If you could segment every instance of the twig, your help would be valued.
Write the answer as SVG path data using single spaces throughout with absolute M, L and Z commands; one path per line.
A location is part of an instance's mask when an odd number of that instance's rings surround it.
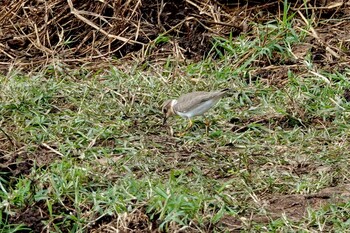
M 310 70 L 309 72 L 318 77 L 319 77 L 328 84 L 330 84 L 330 82 L 328 78 L 314 71 Z
M 340 55 L 333 50 L 326 42 L 321 39 L 316 31 L 310 24 L 302 13 L 298 10 L 298 13 L 305 23 L 309 28 L 311 32 L 311 34 L 319 43 L 325 47 L 325 49 L 335 57 L 339 59 L 340 57 Z
M 14 148 L 15 148 L 15 144 L 13 142 L 11 138 L 2 128 L 1 126 L 0 129 L 0 130 L 5 136 Z
M 99 27 L 95 24 L 86 18 L 81 15 L 83 13 L 80 11 L 75 9 L 71 0 L 68 0 L 68 4 L 71 10 L 71 13 L 76 17 L 87 24 L 104 34 L 109 37 L 112 38 L 119 40 L 123 42 L 129 43 L 133 43 L 137 44 L 144 45 L 143 43 L 130 39 L 125 38 L 120 36 L 113 35 L 108 33 L 103 29 Z
M 41 146 L 46 147 L 44 148 L 48 149 L 58 155 L 62 157 L 64 157 L 64 155 L 58 151 L 51 147 L 45 143 L 42 143 Z

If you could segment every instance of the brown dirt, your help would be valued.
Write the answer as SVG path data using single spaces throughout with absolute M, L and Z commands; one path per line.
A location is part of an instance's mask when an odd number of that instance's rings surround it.
M 25 231 L 24 232 L 44 232 L 48 230 L 48 229 L 52 229 L 50 225 L 51 224 L 48 220 L 50 219 L 49 212 L 47 205 L 45 201 L 38 201 L 19 210 L 12 216 L 7 216 L 9 224 L 22 224 L 26 227 L 32 230 Z M 64 219 L 59 215 L 64 213 L 66 214 L 75 215 L 74 208 L 69 208 L 74 206 L 70 200 L 67 201 L 63 200 L 64 207 L 60 204 L 54 203 L 52 206 L 52 211 L 54 215 L 57 215 L 53 223 L 55 224 L 62 221 Z M 73 225 L 71 224 L 71 220 L 66 219 L 64 223 L 67 229 L 72 229 Z M 45 224 L 45 220 L 47 223 L 49 224 Z
M 261 198 L 260 208 L 266 209 L 266 215 L 246 215 L 245 217 L 239 216 L 224 216 L 220 221 L 219 225 L 224 229 L 228 229 L 232 232 L 237 232 L 245 226 L 251 226 L 252 223 L 267 223 L 273 220 L 280 218 L 284 215 L 295 221 L 301 220 L 307 213 L 307 209 L 310 208 L 316 210 L 322 208 L 327 208 L 327 205 L 338 203 L 338 204 L 347 203 L 350 199 L 350 184 L 346 184 L 341 186 L 326 188 L 315 194 L 311 195 L 272 195 Z M 256 205 L 256 203 L 252 203 L 252 205 Z
M 29 150 L 25 147 L 20 148 L 12 152 L 8 151 L 14 149 L 12 144 L 10 148 L 7 143 L 2 143 L 0 146 L 1 149 L 0 154 L 0 168 L 1 178 L 6 182 L 4 186 L 9 186 L 13 187 L 17 184 L 18 178 L 28 176 L 33 168 L 44 168 L 50 164 L 53 160 L 57 159 L 57 154 L 49 151 L 44 147 L 38 146 L 35 151 Z M 9 224 L 23 224 L 35 232 L 42 232 L 46 225 L 41 221 L 49 219 L 48 213 L 49 213 L 45 202 L 39 201 L 25 207 L 14 212 L 16 214 L 11 216 L 4 215 L 4 219 L 8 219 Z M 53 206 L 54 211 L 61 211 L 57 207 Z M 17 208 L 13 207 L 13 211 Z
M 4 152 L 0 152 L 0 173 L 2 173 L 2 177 L 11 185 L 15 185 L 17 180 L 16 178 L 20 176 L 25 176 L 29 174 L 34 166 L 35 164 L 37 168 L 44 168 L 50 164 L 54 160 L 58 159 L 58 155 L 55 153 L 42 146 L 38 146 L 34 151 L 30 151 L 25 147 L 20 148 L 12 152 L 8 151 L 14 148 L 12 146 L 8 149 L 8 144 L 3 142 L 0 146 Z
M 288 105 L 290 109 L 287 109 L 290 115 L 267 114 L 262 116 L 252 117 L 245 119 L 240 119 L 232 118 L 229 123 L 232 125 L 231 131 L 236 132 L 243 132 L 248 131 L 252 124 L 255 127 L 256 124 L 264 126 L 272 130 L 277 128 L 277 127 L 281 128 L 285 130 L 292 129 L 296 126 L 305 128 L 310 127 L 316 127 L 314 128 L 330 126 L 332 125 L 332 119 L 325 120 L 316 118 L 312 116 L 307 116 L 307 115 L 301 106 L 293 102 Z
M 0 172 L 5 175 L 8 179 L 11 179 L 17 177 L 21 175 L 25 175 L 29 174 L 34 164 L 34 160 L 25 152 L 23 151 L 19 151 L 17 152 L 12 154 L 2 155 L 0 158 Z
M 16 215 L 9 218 L 9 222 L 12 223 L 19 223 L 23 224 L 34 232 L 42 232 L 45 228 L 45 224 L 41 221 L 45 220 L 49 220 L 47 215 L 48 211 L 46 208 L 42 208 L 46 205 L 42 202 L 43 203 L 37 203 L 37 204 L 33 206 L 29 206 L 25 209 L 16 213 Z
M 94 233 L 102 233 L 113 232 L 117 230 L 122 233 L 130 232 L 134 233 L 143 232 L 147 233 L 154 232 L 158 232 L 154 224 L 150 220 L 148 216 L 141 210 L 136 210 L 131 213 L 125 214 L 117 218 L 112 216 L 108 216 L 101 219 L 93 224 L 89 230 L 89 232 Z
M 265 204 L 266 208 L 271 215 L 270 217 L 273 219 L 281 217 L 283 213 L 288 217 L 296 221 L 300 220 L 305 216 L 307 208 L 316 209 L 322 208 L 328 204 L 341 203 L 347 203 L 350 199 L 350 185 L 341 185 L 343 186 L 332 187 L 326 188 L 322 190 L 315 194 L 309 195 L 290 195 L 272 196 L 264 199 Z

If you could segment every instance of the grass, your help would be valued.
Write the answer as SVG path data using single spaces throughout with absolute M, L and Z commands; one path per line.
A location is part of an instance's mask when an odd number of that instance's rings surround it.
M 168 62 L 164 69 L 152 68 L 141 70 L 136 65 L 125 70 L 115 67 L 97 72 L 81 70 L 64 71 L 52 68 L 34 76 L 15 73 L 0 77 L 0 83 L 3 88 L 0 94 L 1 150 L 3 164 L 0 191 L 1 198 L 0 209 L 2 231 L 11 232 L 44 229 L 55 232 L 83 232 L 105 229 L 131 229 L 171 231 L 179 230 L 204 232 L 237 230 L 266 232 L 277 231 L 345 231 L 349 228 L 348 199 L 327 202 L 311 199 L 322 204 L 295 202 L 306 207 L 299 209 L 285 203 L 292 197 L 303 197 L 319 193 L 330 187 L 347 187 L 349 174 L 348 168 L 349 152 L 349 103 L 342 98 L 342 94 L 349 85 L 347 77 L 349 70 L 338 73 L 320 72 L 328 81 L 306 72 L 291 69 L 279 76 L 275 85 L 267 78 L 251 75 L 257 68 L 256 62 L 280 56 L 282 66 L 291 56 L 289 48 L 305 38 L 291 29 L 290 18 L 284 13 L 282 22 L 271 22 L 267 28 L 255 27 L 262 31 L 256 39 L 241 38 L 236 41 L 217 38 L 213 51 L 220 55 L 218 59 L 209 58 L 198 63 L 178 66 Z M 196 118 L 194 129 L 182 137 L 171 136 L 161 124 L 160 106 L 165 99 L 195 90 L 213 90 L 227 87 L 234 88 L 236 94 L 223 100 L 208 114 L 212 123 L 209 134 L 205 134 L 203 118 Z M 187 121 L 174 117 L 170 121 L 175 132 L 182 131 Z M 331 193 L 339 197 L 349 192 L 345 191 Z M 232 61 L 241 61 L 236 70 Z M 276 43 L 278 38 L 286 38 L 283 43 Z M 245 55 L 251 53 L 250 59 L 243 59 Z M 273 202 L 276 198 L 281 202 L 277 205 Z M 288 214 L 282 214 L 281 209 L 287 210 Z

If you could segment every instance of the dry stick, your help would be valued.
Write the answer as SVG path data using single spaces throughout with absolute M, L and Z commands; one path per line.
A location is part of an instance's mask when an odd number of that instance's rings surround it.
M 213 5 L 209 5 L 208 7 L 209 7 L 211 15 L 215 22 L 219 22 L 220 21 L 219 17 L 220 17 L 218 13 L 214 12 L 214 8 Z
M 339 59 L 340 57 L 340 55 L 338 54 L 333 50 L 319 37 L 317 33 L 314 29 L 308 22 L 301 12 L 299 10 L 298 12 L 299 14 L 304 21 L 306 25 L 310 27 L 311 33 L 310 33 L 307 31 L 309 35 L 313 36 L 318 42 L 326 48 L 326 51 L 330 52 L 333 56 Z M 314 70 L 309 70 L 310 73 L 320 78 L 328 84 L 330 84 L 330 80 L 326 77 L 318 73 Z M 300 29 L 304 31 L 306 30 Z
M 124 46 L 124 45 L 128 43 L 128 41 L 125 42 L 117 48 L 111 51 L 107 52 L 106 53 L 95 56 L 90 56 L 89 58 L 73 59 L 59 59 L 59 61 L 66 62 L 70 62 L 75 61 L 79 62 L 84 62 L 88 60 L 97 59 L 103 57 L 105 57 L 110 54 L 114 53 Z M 38 60 L 30 62 L 25 62 L 17 63 L 20 65 L 28 65 L 41 64 L 42 62 L 39 58 Z M 12 63 L 6 62 L 0 62 L 0 65 L 7 65 Z M 53 58 L 50 60 L 57 60 L 57 58 Z M 126 29 L 123 31 L 124 32 Z
M 92 34 L 93 34 L 93 31 L 90 31 L 86 34 L 85 35 L 83 39 L 82 39 L 78 46 L 75 47 L 75 51 L 79 51 L 82 46 L 83 46 L 86 41 L 90 39 Z M 76 34 L 76 38 L 81 38 L 78 34 L 78 37 Z M 63 28 L 62 30 L 64 30 Z
M 340 57 L 340 55 L 333 50 L 329 45 L 320 38 L 315 30 L 309 23 L 302 13 L 298 10 L 298 13 L 301 17 L 305 23 L 310 29 L 312 33 L 311 35 L 322 45 L 326 48 L 326 50 L 332 54 L 335 57 L 339 59 Z
M 71 13 L 76 17 L 85 23 L 89 25 L 102 33 L 108 37 L 116 39 L 126 43 L 133 43 L 137 44 L 144 45 L 143 43 L 130 39 L 127 39 L 123 37 L 114 35 L 108 33 L 103 29 L 99 27 L 92 22 L 81 15 L 80 16 L 81 11 L 75 9 L 73 5 L 71 0 L 67 0 L 68 2 L 68 4 L 71 10 Z
M 188 17 L 183 20 L 165 32 L 160 34 L 163 36 L 173 31 L 178 27 L 187 21 L 194 19 L 196 18 L 194 17 L 190 16 L 192 17 Z M 152 41 L 153 43 L 156 39 Z
M 198 6 L 197 4 L 189 0 L 186 0 L 186 2 L 190 4 L 191 5 L 192 5 L 198 9 L 200 13 L 198 14 L 204 14 L 210 17 L 212 17 L 212 15 L 209 15 L 211 14 L 203 10 L 203 7 Z
M 59 12 L 55 12 L 55 13 L 54 17 L 49 20 L 51 21 L 48 21 L 46 26 L 48 26 L 52 24 L 53 22 L 57 22 L 61 20 L 67 16 L 65 13 L 67 8 L 69 7 L 66 7 L 62 9 L 61 12 L 57 13 Z M 51 5 L 50 9 L 54 8 Z M 63 17 L 60 16 L 64 15 L 63 16 Z
M 127 106 L 126 105 L 128 102 L 124 97 L 123 95 L 116 91 L 112 89 L 108 88 L 106 88 L 106 92 L 112 92 L 120 97 L 124 102 L 124 105 L 118 98 L 117 100 L 120 104 L 121 105 Z
M 290 9 L 295 10 L 320 10 L 329 9 L 327 10 L 334 8 L 340 7 L 344 4 L 343 1 L 341 2 L 336 2 L 332 4 L 328 5 L 330 6 L 320 7 L 307 7 L 295 8 L 293 7 Z
M 36 24 L 34 24 L 34 27 L 37 40 L 36 38 L 36 40 L 38 48 L 39 48 L 43 51 L 44 51 L 48 54 L 53 54 L 54 52 L 54 51 L 48 48 L 41 43 L 40 38 L 39 32 Z
M 194 17 L 190 16 L 192 17 L 188 17 L 183 20 L 165 32 L 161 33 L 157 38 L 153 40 L 146 46 L 146 50 L 145 55 L 147 55 L 147 52 L 150 47 L 151 46 L 153 45 L 159 36 L 163 36 L 173 31 L 178 27 L 187 21 L 194 19 L 196 18 Z M 144 56 L 143 54 L 142 58 Z
M 334 100 L 334 99 L 330 97 L 329 99 L 332 101 L 330 102 L 332 102 L 339 108 L 344 111 L 345 110 L 346 110 L 344 107 L 340 106 L 340 104 Z
M 127 21 L 128 21 L 133 17 L 136 12 L 136 10 L 139 6 L 141 4 L 141 0 L 139 0 L 133 9 L 131 14 L 128 18 Z M 125 7 L 125 9 L 128 9 L 128 7 Z M 129 0 L 128 4 L 130 2 Z
M 45 143 L 40 144 L 45 148 L 48 149 L 58 155 L 62 157 L 64 157 L 64 155 L 58 151 L 54 149 Z
M 3 15 L 3 11 L 0 12 L 0 15 L 2 15 L 0 18 L 0 22 L 10 14 L 12 13 L 12 15 L 18 15 L 14 12 L 17 12 L 22 5 L 23 1 L 18 1 L 16 6 L 15 4 L 12 8 L 13 9 L 4 9 L 5 13 Z
M 174 41 L 173 44 L 174 48 L 173 46 L 173 51 L 175 52 L 176 56 L 176 58 L 181 57 L 184 61 L 185 59 L 185 58 L 182 52 L 181 51 L 182 48 L 179 46 L 179 44 Z M 176 63 L 178 60 L 179 59 L 176 59 Z M 175 73 L 177 70 L 178 69 L 175 69 Z M 175 74 L 174 75 L 175 77 Z
M 90 60 L 97 59 L 102 57 L 106 57 L 108 55 L 113 53 L 117 51 L 123 46 L 128 42 L 126 42 L 124 43 L 116 49 L 112 51 L 108 52 L 105 53 L 100 55 L 94 56 L 87 58 L 74 58 L 62 59 L 52 58 L 49 60 L 53 61 L 70 62 L 85 62 Z M 19 62 L 16 64 L 23 66 L 29 65 L 33 65 L 42 64 L 43 62 L 41 58 L 36 58 L 35 60 L 28 62 Z M 0 62 L 0 65 L 8 65 L 13 64 L 10 62 Z
M 201 22 L 199 19 L 195 18 L 194 20 L 195 20 L 202 26 L 210 32 L 211 32 L 217 35 L 219 33 L 217 32 L 213 29 L 212 29 Z M 219 25 L 222 23 L 218 22 L 212 22 L 212 24 L 216 24 Z M 202 22 L 207 22 L 209 21 L 205 21 L 205 20 Z M 233 26 L 231 25 L 230 25 L 231 27 Z
M 255 49 L 253 49 L 246 53 L 246 55 L 245 55 L 237 62 L 236 63 L 234 66 L 234 68 L 236 68 L 240 66 L 241 64 L 242 63 L 250 56 L 256 52 Z
M 100 19 L 110 26 L 110 27 L 114 26 L 108 22 L 105 18 L 105 17 L 102 16 L 96 13 L 85 11 L 80 10 L 79 13 L 83 14 L 88 15 L 94 16 Z M 113 17 L 107 17 L 110 18 L 115 18 Z
M 161 0 L 160 4 L 160 8 L 158 9 L 157 20 L 158 26 L 162 28 L 164 31 L 165 29 L 161 23 L 161 21 L 160 17 L 163 11 L 164 7 L 164 5 L 165 5 L 163 0 Z M 159 5 L 158 3 L 157 6 Z
M 4 44 L 0 43 L 0 53 L 1 52 L 7 56 L 11 59 L 16 59 L 4 50 L 2 49 L 1 48 L 2 47 L 6 47 L 2 45 Z
M 224 26 L 234 27 L 236 26 L 231 23 L 219 22 L 218 22 L 206 20 L 203 20 L 203 22 L 210 24 L 214 24 Z
M 15 144 L 13 142 L 11 138 L 2 128 L 3 127 L 0 127 L 0 131 L 3 132 L 3 133 L 14 148 L 15 148 Z
M 314 71 L 310 70 L 309 72 L 314 75 L 320 78 L 328 84 L 330 84 L 330 82 L 328 78 Z
M 37 28 L 35 24 L 34 25 L 34 26 L 36 30 L 35 34 L 39 42 L 39 47 L 38 45 L 30 36 L 30 34 L 27 35 L 22 29 L 23 28 L 17 28 L 17 26 L 11 21 L 13 20 L 9 20 L 9 21 L 14 29 L 20 34 L 21 34 L 32 43 L 30 44 L 35 46 L 34 47 L 41 51 L 43 51 L 47 53 L 49 52 L 49 53 L 52 51 L 42 45 L 39 40 L 37 32 Z M 40 63 L 42 63 L 41 60 Z M 34 34 L 33 32 L 32 34 Z M 50 51 L 47 51 L 48 50 Z
M 138 38 L 141 26 L 141 16 L 138 22 L 138 24 L 136 28 L 137 28 L 137 30 L 135 34 L 135 40 L 139 39 Z

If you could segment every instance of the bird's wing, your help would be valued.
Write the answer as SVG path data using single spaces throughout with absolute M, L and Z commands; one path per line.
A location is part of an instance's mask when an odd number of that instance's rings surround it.
M 195 108 L 202 103 L 207 101 L 211 99 L 215 99 L 216 100 L 222 97 L 229 89 L 223 89 L 223 90 L 211 92 L 194 92 L 186 94 L 183 95 L 178 98 L 177 102 L 182 104 L 178 104 L 174 105 L 175 111 L 182 112 L 187 112 L 191 107 L 191 109 Z

